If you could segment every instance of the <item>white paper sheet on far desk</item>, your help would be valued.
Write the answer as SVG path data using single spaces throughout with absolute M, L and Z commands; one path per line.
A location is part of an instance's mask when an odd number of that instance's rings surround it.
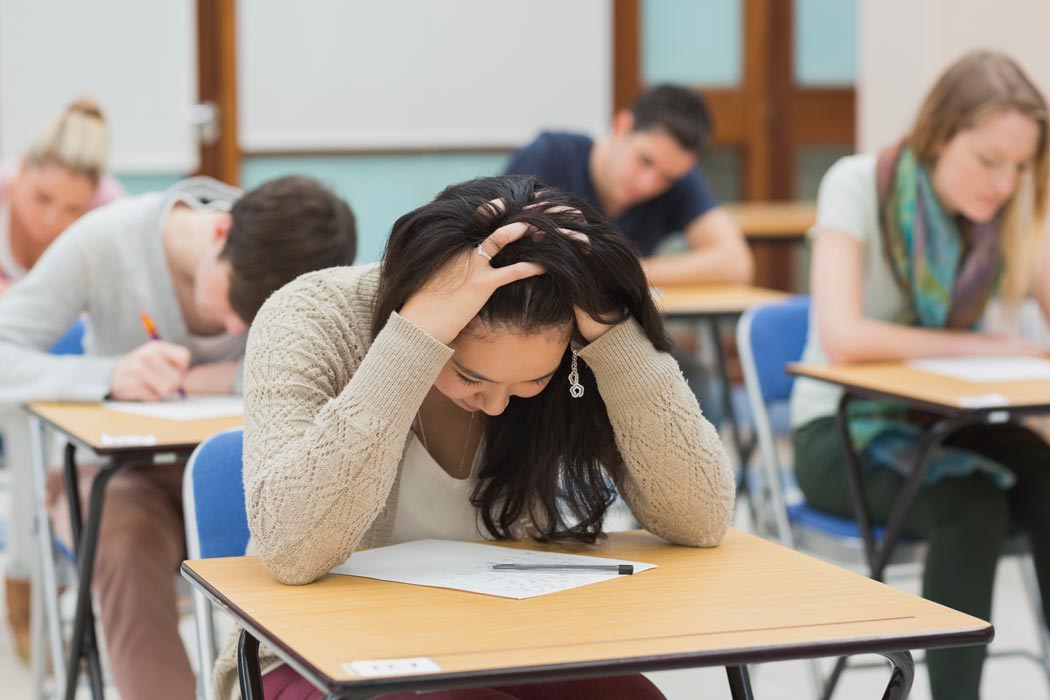
M 513 549 L 482 544 L 435 539 L 408 542 L 357 552 L 343 564 L 332 569 L 333 573 L 434 587 L 448 588 L 516 599 L 528 598 L 624 577 L 618 574 L 599 572 L 554 572 L 492 571 L 493 564 L 632 564 L 636 575 L 656 565 L 620 559 Z
M 238 396 L 197 396 L 184 399 L 175 399 L 156 402 L 104 402 L 103 407 L 114 411 L 148 417 L 179 421 L 206 419 L 243 415 L 243 399 Z
M 947 358 L 931 358 L 908 361 L 912 367 L 936 374 L 972 382 L 983 383 L 1017 381 L 1050 380 L 1050 360 L 1031 357 L 949 357 Z

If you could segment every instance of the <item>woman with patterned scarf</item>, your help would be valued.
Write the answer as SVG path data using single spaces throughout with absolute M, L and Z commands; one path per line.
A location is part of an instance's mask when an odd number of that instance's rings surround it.
M 967 54 L 946 70 L 925 99 L 909 135 L 880 153 L 849 156 L 836 163 L 825 176 L 819 191 L 812 264 L 813 315 L 803 361 L 819 363 L 897 360 L 933 356 L 1045 356 L 1048 350 L 1024 339 L 980 332 L 978 325 L 989 299 L 996 297 L 1012 304 L 1031 294 L 1050 317 L 1050 250 L 1040 244 L 1047 231 L 1048 167 L 1048 115 L 1046 101 L 1019 66 L 1003 54 L 982 51 Z M 1050 601 L 1050 445 L 1017 422 L 969 426 L 950 436 L 936 455 L 905 528 L 928 543 L 922 593 L 927 598 L 984 619 L 990 619 L 995 568 L 1008 531 L 1028 532 L 1044 600 Z M 796 474 L 809 505 L 840 516 L 853 517 L 834 417 L 842 390 L 832 385 L 799 378 L 792 397 Z M 875 522 L 886 522 L 929 416 L 882 402 L 851 402 L 850 429 L 861 456 L 866 497 Z M 930 651 L 927 656 L 933 698 L 978 698 L 985 647 Z

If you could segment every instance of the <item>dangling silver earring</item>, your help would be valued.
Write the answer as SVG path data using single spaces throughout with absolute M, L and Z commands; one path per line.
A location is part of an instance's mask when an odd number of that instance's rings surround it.
M 572 350 L 572 359 L 568 379 L 570 386 L 570 395 L 574 398 L 579 398 L 583 396 L 584 392 L 584 386 L 579 381 L 579 375 L 577 361 L 577 350 Z

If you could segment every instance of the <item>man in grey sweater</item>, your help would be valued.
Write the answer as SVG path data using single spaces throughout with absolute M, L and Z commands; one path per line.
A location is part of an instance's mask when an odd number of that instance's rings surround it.
M 304 272 L 353 263 L 356 245 L 355 221 L 347 204 L 313 180 L 290 176 L 267 183 L 241 197 L 239 191 L 207 178 L 186 180 L 166 191 L 125 199 L 84 216 L 59 237 L 24 280 L 0 298 L 0 424 L 7 439 L 13 477 L 12 550 L 7 575 L 9 614 L 24 624 L 28 616 L 11 606 L 29 598 L 26 580 L 31 553 L 31 503 L 27 424 L 17 405 L 29 401 L 156 400 L 182 389 L 187 393 L 240 393 L 241 369 L 247 327 L 269 294 Z M 109 483 L 100 536 L 95 581 L 113 674 L 122 697 L 194 698 L 194 678 L 178 634 L 173 575 L 184 553 L 181 495 L 182 465 L 127 468 Z M 85 355 L 50 355 L 47 350 L 82 315 L 86 318 Z M 51 509 L 59 532 L 68 527 L 65 502 Z M 151 340 L 141 321 L 143 311 L 153 319 L 160 340 Z

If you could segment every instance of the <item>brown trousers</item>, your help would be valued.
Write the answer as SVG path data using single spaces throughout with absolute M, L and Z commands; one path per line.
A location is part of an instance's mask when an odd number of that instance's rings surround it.
M 191 700 L 195 699 L 195 679 L 179 633 L 175 585 L 178 568 L 186 553 L 182 511 L 182 464 L 133 466 L 125 468 L 108 481 L 93 581 L 112 674 L 122 699 Z M 49 506 L 56 533 L 67 545 L 72 541 L 67 501 L 62 489 L 58 489 Z M 82 469 L 80 482 L 82 511 L 86 520 L 87 502 L 95 470 Z

